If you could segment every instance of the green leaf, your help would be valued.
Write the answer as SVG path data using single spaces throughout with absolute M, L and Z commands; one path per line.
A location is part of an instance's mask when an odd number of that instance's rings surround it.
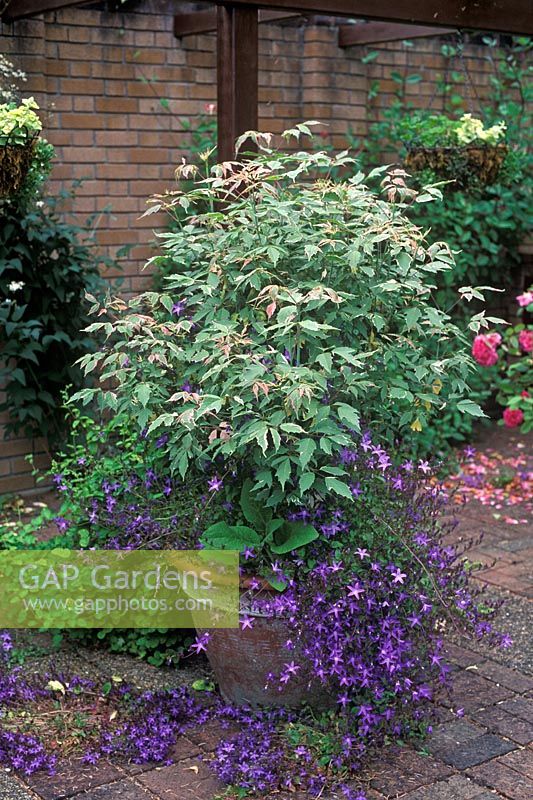
M 327 373 L 330 373 L 332 369 L 332 365 L 333 361 L 331 353 L 325 352 L 316 357 L 317 362 L 324 368 Z
M 304 246 L 304 251 L 306 255 L 308 260 L 309 260 L 315 255 L 320 252 L 320 248 L 316 245 L 311 244 L 308 244 Z
M 407 309 L 405 316 L 406 325 L 408 329 L 412 329 L 417 323 L 421 315 L 421 310 L 415 307 Z
M 276 428 L 270 428 L 269 430 L 275 450 L 278 451 L 281 445 L 281 438 L 279 433 Z
M 279 579 L 272 575 L 272 576 L 265 578 L 271 587 L 272 586 L 276 591 L 280 592 L 284 591 L 287 587 L 287 582 L 279 580 Z
M 477 403 L 467 399 L 457 402 L 457 410 L 475 417 L 485 417 L 487 416 Z
M 283 491 L 285 489 L 285 485 L 290 476 L 291 472 L 291 463 L 289 458 L 284 458 L 278 467 L 275 474 L 282 487 Z
M 252 480 L 246 479 L 241 490 L 240 501 L 240 506 L 246 520 L 251 524 L 260 529 L 264 527 L 265 520 L 263 512 L 263 506 L 253 498 L 251 491 L 254 485 Z
M 84 529 L 83 529 L 79 531 L 79 544 L 80 548 L 84 549 L 88 546 L 90 539 L 90 534 L 88 530 Z
M 292 433 L 305 433 L 305 431 L 300 425 L 293 423 L 284 423 L 280 425 L 280 429 L 285 432 Z
M 298 447 L 300 462 L 301 469 L 304 470 L 307 465 L 312 457 L 314 452 L 316 448 L 316 444 L 314 440 L 309 438 L 307 438 L 300 441 Z
M 143 407 L 146 407 L 151 395 L 151 386 L 145 383 L 140 383 L 135 390 L 135 394 L 137 398 Z
M 341 403 L 337 405 L 337 411 L 339 418 L 351 428 L 359 432 L 360 430 L 360 418 L 358 412 L 352 407 L 346 404 Z
M 394 399 L 407 399 L 411 401 L 414 399 L 412 393 L 405 389 L 397 387 L 391 387 L 389 390 L 389 396 Z
M 241 552 L 248 547 L 259 547 L 261 544 L 261 538 L 257 532 L 246 526 L 231 526 L 224 522 L 219 522 L 209 527 L 202 535 L 200 539 L 201 543 L 206 547 L 210 549 L 223 549 L 236 550 Z
M 276 248 L 272 246 L 268 246 L 267 249 L 267 253 L 269 258 L 272 262 L 275 268 L 275 266 L 276 266 L 281 254 L 279 250 Z
M 271 535 L 277 531 L 281 527 L 285 524 L 285 520 L 282 518 L 275 518 L 270 520 L 267 524 L 266 529 L 267 535 Z
M 300 326 L 304 329 L 312 332 L 316 332 L 320 331 L 323 326 L 316 322 L 312 320 L 300 320 Z
M 191 688 L 195 691 L 202 692 L 215 692 L 215 684 L 211 681 L 204 679 L 197 679 L 191 684 Z
M 306 545 L 318 538 L 319 534 L 313 526 L 300 522 L 285 522 L 280 529 L 276 539 L 281 543 L 271 545 L 272 552 L 279 555 L 286 554 Z
M 348 499 L 353 500 L 352 494 L 348 486 L 344 483 L 336 478 L 332 477 L 326 477 L 325 482 L 328 489 L 339 495 Z
M 302 494 L 309 490 L 313 484 L 315 480 L 315 474 L 310 472 L 304 472 L 301 476 L 299 480 L 299 487 Z

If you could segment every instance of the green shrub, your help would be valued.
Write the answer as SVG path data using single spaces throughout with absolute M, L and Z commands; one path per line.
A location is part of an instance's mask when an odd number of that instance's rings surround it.
M 61 394 L 67 386 L 80 387 L 82 380 L 81 371 L 73 364 L 77 357 L 95 347 L 94 339 L 80 332 L 87 323 L 87 309 L 86 292 L 101 293 L 103 286 L 98 270 L 98 261 L 82 229 L 67 222 L 58 215 L 56 198 L 49 198 L 41 193 L 50 169 L 54 148 L 43 140 L 38 140 L 28 177 L 15 197 L 0 200 L 2 223 L 0 230 L 0 344 L 3 364 L 0 373 L 5 399 L 0 405 L 0 412 L 8 412 L 7 434 L 12 433 L 46 437 L 53 445 L 62 439 L 64 431 L 64 421 L 61 408 Z
M 532 84 L 530 78 L 532 68 L 528 60 L 532 45 L 530 38 L 518 37 L 509 48 L 497 48 L 495 40 L 485 39 L 487 59 L 492 66 L 490 98 L 478 109 L 486 129 L 504 122 L 508 153 L 495 182 L 483 187 L 473 175 L 465 188 L 442 185 L 443 203 L 412 205 L 408 212 L 411 219 L 425 230 L 430 230 L 432 238 L 445 240 L 455 252 L 454 269 L 437 275 L 439 306 L 451 309 L 452 317 L 461 319 L 464 310 L 456 302 L 458 288 L 465 284 L 474 285 L 487 283 L 498 288 L 509 288 L 513 267 L 521 263 L 518 248 L 529 230 L 532 188 L 530 144 Z M 450 81 L 437 83 L 438 97 L 433 100 L 444 107 L 446 114 L 436 114 L 433 110 L 421 111 L 415 108 L 405 92 L 407 86 L 421 78 L 406 69 L 403 74 L 393 73 L 397 88 L 396 95 L 371 126 L 361 152 L 363 163 L 370 169 L 385 160 L 403 162 L 410 146 L 423 145 L 452 144 L 462 113 L 458 108 L 472 88 L 465 85 L 465 75 L 450 68 Z M 461 48 L 445 45 L 442 49 L 452 68 L 454 58 L 462 58 Z M 419 187 L 436 177 L 426 170 L 413 176 L 414 185 Z M 380 95 L 378 86 L 372 94 Z
M 501 290 L 509 290 L 513 277 L 513 269 L 520 265 L 521 257 L 518 248 L 530 230 L 532 183 L 530 144 L 531 140 L 531 39 L 518 36 L 509 47 L 499 47 L 495 39 L 485 37 L 486 57 L 492 69 L 490 76 L 490 96 L 474 114 L 481 117 L 486 129 L 502 121 L 506 124 L 507 154 L 495 182 L 482 186 L 472 173 L 463 187 L 441 185 L 443 203 L 412 204 L 406 214 L 434 239 L 446 241 L 455 254 L 453 269 L 435 275 L 437 287 L 434 295 L 439 306 L 448 310 L 457 325 L 466 330 L 468 317 L 463 306 L 456 303 L 458 289 L 464 285 L 490 285 Z M 361 144 L 361 159 L 368 169 L 384 161 L 403 162 L 411 145 L 454 144 L 446 141 L 461 116 L 465 98 L 475 93 L 475 87 L 467 86 L 465 70 L 454 70 L 454 59 L 462 60 L 462 46 L 460 42 L 457 46 L 443 45 L 442 52 L 447 61 L 446 79 L 441 76 L 432 103 L 433 108 L 442 108 L 445 114 L 438 114 L 430 108 L 424 112 L 414 108 L 405 91 L 408 85 L 420 81 L 421 77 L 406 70 L 391 74 L 397 88 L 395 96 L 370 127 L 368 137 Z M 448 443 L 464 441 L 472 435 L 472 419 L 447 409 L 424 430 L 419 441 L 423 452 L 446 451 Z M 491 395 L 491 383 L 480 369 L 470 382 L 474 392 L 470 397 L 483 406 Z M 436 176 L 427 170 L 412 175 L 415 188 L 436 180 Z M 369 107 L 381 91 L 377 83 L 369 95 Z
M 269 135 L 257 135 L 259 155 L 228 173 L 218 165 L 207 179 L 199 178 L 191 190 L 177 193 L 171 202 L 187 212 L 179 230 L 162 235 L 165 251 L 176 263 L 165 294 L 150 292 L 130 302 L 110 304 L 114 322 L 94 322 L 87 331 L 108 337 L 105 348 L 80 360 L 87 374 L 99 371 L 103 386 L 81 390 L 74 398 L 86 402 L 96 398 L 100 407 L 136 420 L 138 429 L 163 434 L 171 470 L 187 479 L 213 465 L 238 494 L 243 478 L 252 477 L 254 495 L 269 507 L 301 500 L 309 491 L 351 496 L 344 470 L 334 462 L 351 440 L 349 432 L 367 425 L 384 440 L 404 439 L 407 447 L 433 416 L 447 407 L 478 416 L 482 412 L 469 398 L 468 376 L 472 367 L 465 336 L 431 300 L 435 276 L 452 268 L 453 258 L 446 243 L 427 244 L 422 233 L 405 216 L 406 201 L 427 202 L 439 194 L 430 188 L 417 196 L 406 187 L 399 172 L 383 177 L 382 186 L 388 201 L 366 187 L 363 173 L 336 182 L 314 178 L 317 169 L 353 168 L 352 160 L 344 153 L 334 156 L 318 152 L 281 153 L 269 147 Z M 299 126 L 285 136 L 299 138 L 307 126 Z M 481 315 L 470 323 L 473 330 L 485 323 Z M 366 179 L 372 181 L 385 172 L 380 167 Z M 198 205 L 215 209 L 199 216 Z M 195 169 L 184 168 L 189 178 Z
M 190 164 L 194 164 L 205 170 L 209 169 L 210 164 L 216 163 L 217 135 L 217 118 L 213 108 L 209 106 L 208 112 L 200 114 L 192 120 L 180 118 L 182 132 L 186 139 L 181 149 L 185 154 L 185 160 Z M 173 261 L 171 257 L 166 258 L 160 257 L 155 264 L 152 279 L 153 288 L 157 291 L 162 291 L 165 286 L 166 278 L 173 273 Z M 169 217 L 169 230 L 175 230 L 184 214 L 175 207 Z M 191 188 L 191 181 L 184 180 L 182 188 Z M 167 107 L 161 99 L 162 106 Z

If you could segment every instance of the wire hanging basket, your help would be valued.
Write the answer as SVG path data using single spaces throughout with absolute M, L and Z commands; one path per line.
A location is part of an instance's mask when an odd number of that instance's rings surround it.
M 474 144 L 462 146 L 414 147 L 409 150 L 404 161 L 406 169 L 411 172 L 420 172 L 424 170 L 431 170 L 440 178 L 447 180 L 454 181 L 454 188 L 463 188 L 474 181 L 481 186 L 489 185 L 495 181 L 499 173 L 508 151 L 507 145 L 503 144 L 489 145 L 485 144 L 481 145 Z
M 0 198 L 7 198 L 16 194 L 21 187 L 27 175 L 31 165 L 38 136 L 37 132 L 28 133 L 26 141 L 22 143 L 16 143 L 12 141 L 7 137 L 6 141 L 0 144 Z

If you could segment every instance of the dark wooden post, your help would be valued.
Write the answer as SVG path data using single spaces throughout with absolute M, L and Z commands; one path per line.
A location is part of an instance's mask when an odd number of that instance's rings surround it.
M 235 139 L 247 130 L 256 130 L 258 125 L 258 9 L 246 6 L 235 7 L 229 3 L 217 6 L 217 109 L 218 131 L 218 161 L 233 160 Z

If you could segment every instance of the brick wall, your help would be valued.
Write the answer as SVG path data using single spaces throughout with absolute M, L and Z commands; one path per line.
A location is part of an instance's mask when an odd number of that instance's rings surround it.
M 173 14 L 185 4 L 168 0 L 146 0 L 129 13 L 109 13 L 93 8 L 56 11 L 1 27 L 0 49 L 29 75 L 24 94 L 33 94 L 45 112 L 45 135 L 57 147 L 57 162 L 52 174 L 52 190 L 77 178 L 85 179 L 71 210 L 81 219 L 95 214 L 98 221 L 97 241 L 116 264 L 107 273 L 110 278 L 123 277 L 122 292 L 136 292 L 149 285 L 149 275 L 140 268 L 151 252 L 152 228 L 158 225 L 153 216 L 139 220 L 147 197 L 172 185 L 174 171 L 187 140 L 179 125 L 180 118 L 195 116 L 216 100 L 215 35 L 200 35 L 176 39 L 172 33 Z M 276 133 L 305 118 L 326 122 L 325 136 L 336 147 L 344 147 L 347 130 L 362 137 L 368 124 L 390 100 L 396 85 L 390 73 L 407 69 L 421 73 L 423 81 L 408 88 L 417 103 L 439 109 L 436 80 L 445 73 L 446 63 L 440 52 L 440 38 L 416 40 L 411 48 L 400 42 L 371 47 L 379 56 L 366 64 L 361 59 L 369 50 L 361 46 L 340 50 L 337 45 L 338 30 L 333 22 L 315 23 L 298 19 L 260 27 L 259 127 Z M 0 493 L 31 488 L 33 480 L 23 457 L 26 452 L 43 453 L 42 443 L 29 443 L 21 439 L 2 443 L 0 430 Z M 485 95 L 489 88 L 486 52 L 484 47 L 467 46 L 463 66 L 471 75 L 478 94 Z M 376 103 L 367 108 L 367 92 L 373 81 L 380 80 L 382 93 Z M 127 257 L 117 257 L 117 251 L 127 245 L 133 246 Z M 169 99 L 170 114 L 161 107 L 160 98 Z M 469 110 L 469 90 L 465 99 L 465 110 Z M 110 204 L 110 213 L 101 212 Z

